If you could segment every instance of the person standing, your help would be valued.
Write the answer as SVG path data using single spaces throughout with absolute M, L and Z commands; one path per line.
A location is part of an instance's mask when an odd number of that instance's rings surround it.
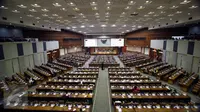
M 104 63 L 102 61 L 101 65 L 101 69 L 104 70 Z

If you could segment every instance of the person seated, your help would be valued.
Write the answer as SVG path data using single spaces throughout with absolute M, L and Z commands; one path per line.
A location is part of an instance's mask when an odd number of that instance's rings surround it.
M 139 92 L 139 88 L 136 86 L 134 86 L 134 88 L 132 90 L 133 93 L 138 93 Z

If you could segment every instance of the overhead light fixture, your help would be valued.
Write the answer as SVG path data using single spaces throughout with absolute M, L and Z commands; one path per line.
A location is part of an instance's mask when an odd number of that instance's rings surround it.
M 135 30 L 137 28 L 132 28 L 132 30 Z
M 100 26 L 102 27 L 106 27 L 106 25 L 104 24 L 102 25 Z
M 108 0 L 107 5 L 111 5 L 111 2 L 109 1 Z
M 49 10 L 48 11 L 45 7 L 44 9 L 40 9 L 44 12 L 48 12 Z
M 42 14 L 42 16 L 47 17 L 45 16 L 49 16 L 46 14 Z
M 193 9 L 194 9 L 198 7 L 199 6 L 194 5 L 188 8 Z
M 66 8 L 62 8 L 59 10 L 66 11 L 67 11 Z
M 123 25 L 123 27 L 126 27 L 128 25 Z
M 70 29 L 70 27 L 65 27 L 68 29 Z
M 165 6 L 161 6 L 157 7 L 157 9 L 163 9 L 164 7 Z
M 91 9 L 96 10 L 97 10 L 97 7 L 94 7 Z
M 136 25 L 131 26 L 134 27 L 136 27 Z
M 29 17 L 33 17 L 33 15 L 26 15 Z
M 85 28 L 85 26 L 83 25 L 81 26 L 79 27 L 81 28 Z
M 17 5 L 18 7 L 23 8 L 27 8 L 27 6 L 24 6 L 22 3 L 21 5 Z
M 35 19 L 42 19 L 40 17 L 36 17 Z
M 131 8 L 129 7 L 128 5 L 125 9 L 127 10 Z
M 180 3 L 181 4 L 187 4 L 191 2 L 190 0 L 185 0 Z
M 138 26 L 138 28 L 142 28 L 142 26 Z
M 173 14 L 170 14 L 168 15 L 169 17 L 174 16 Z
M 109 12 L 107 12 L 106 15 L 109 15 Z
M 144 9 L 146 7 L 143 6 L 141 6 L 137 9 Z
M 147 4 L 151 4 L 152 2 L 153 1 L 148 1 L 148 0 L 144 3 Z
M 167 13 L 165 11 L 161 11 L 161 14 Z
M 94 27 L 94 25 L 90 25 L 89 27 Z
M 58 3 L 54 3 L 52 4 L 56 7 L 59 7 L 62 6 Z
M 76 26 L 72 26 L 73 29 L 78 28 Z
M 113 23 L 112 27 L 116 27 L 115 23 L 114 25 Z
M 71 2 L 69 3 L 68 4 L 68 5 L 73 6 L 74 6 L 76 5 L 72 2 Z
M 175 6 L 170 7 L 170 9 L 175 9 L 179 7 L 177 6 L 173 5 Z
M 110 7 L 108 5 L 107 10 L 110 10 Z
M 127 13 L 123 12 L 122 15 L 123 13 L 123 15 Z
M 149 15 L 144 15 L 144 17 L 149 17 Z
M 52 16 L 59 16 L 56 14 L 52 14 Z
M 36 4 L 31 4 L 31 6 L 39 8 L 37 7 L 42 7 L 40 5 Z
M 60 19 L 64 18 L 60 16 L 56 18 L 58 18 Z
M 1 6 L 0 9 L 9 9 L 7 7 L 3 6 Z
M 79 11 L 79 10 L 76 6 L 74 9 L 75 11 Z
M 34 12 L 38 12 L 34 9 L 30 9 L 29 11 Z
M 91 1 L 90 5 L 94 6 L 98 4 L 96 2 L 92 2 Z
M 154 12 L 150 12 L 147 14 L 154 14 Z
M 126 32 L 129 32 L 131 30 L 126 30 Z
M 20 11 L 16 10 L 12 10 L 12 12 L 16 13 L 20 13 Z
M 183 12 L 182 11 L 178 11 L 175 13 L 179 14 Z
M 127 4 L 129 5 L 133 5 L 137 2 L 131 1 Z

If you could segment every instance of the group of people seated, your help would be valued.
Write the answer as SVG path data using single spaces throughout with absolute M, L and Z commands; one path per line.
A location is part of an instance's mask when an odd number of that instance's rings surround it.
M 86 54 L 82 52 L 77 52 L 79 53 L 73 53 L 64 55 L 64 56 L 59 58 L 59 59 L 56 60 L 59 62 L 61 62 L 66 63 L 72 66 L 78 67 L 83 66 L 83 65 L 90 57 L 90 55 L 86 55 Z
M 102 68 L 112 66 L 119 66 L 119 65 L 116 61 L 113 56 L 109 55 L 97 55 L 99 56 L 95 56 L 92 61 L 92 62 L 88 65 L 92 67 L 97 66 L 101 66 Z
M 21 96 L 19 101 L 17 100 L 12 101 L 5 104 L 5 108 L 6 110 L 19 111 L 24 110 L 25 107 L 27 111 L 35 110 L 40 111 L 63 111 L 70 112 L 74 111 L 79 112 L 90 112 L 92 107 L 95 87 L 98 76 L 99 68 L 95 67 L 89 68 L 77 68 L 77 70 L 72 72 L 71 71 L 65 72 L 61 72 L 65 67 L 59 62 L 53 62 L 48 64 L 37 67 L 41 70 L 52 69 L 49 71 L 55 72 L 59 72 L 56 76 L 57 77 L 53 77 L 49 78 L 44 82 L 37 85 L 35 89 L 30 89 L 26 94 L 26 92 Z M 54 64 L 57 63 L 57 65 Z
M 127 67 L 123 68 L 111 67 L 107 70 L 109 70 L 109 74 L 111 90 L 111 95 L 115 110 L 115 112 L 136 112 L 140 110 L 143 112 L 158 112 L 156 111 L 163 112 L 175 112 L 172 110 L 181 111 L 188 111 L 192 110 L 192 112 L 198 112 L 198 108 L 196 104 L 192 103 L 191 104 L 190 98 L 187 93 L 182 93 L 178 92 L 174 89 L 164 84 L 163 84 L 159 81 L 150 79 L 149 77 L 141 75 L 139 72 L 134 71 L 130 68 Z

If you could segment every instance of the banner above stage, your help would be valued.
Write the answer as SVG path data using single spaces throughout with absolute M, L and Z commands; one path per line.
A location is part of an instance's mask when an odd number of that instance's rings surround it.
M 84 47 L 123 47 L 124 45 L 124 39 L 122 38 L 97 38 L 95 39 L 84 39 Z

